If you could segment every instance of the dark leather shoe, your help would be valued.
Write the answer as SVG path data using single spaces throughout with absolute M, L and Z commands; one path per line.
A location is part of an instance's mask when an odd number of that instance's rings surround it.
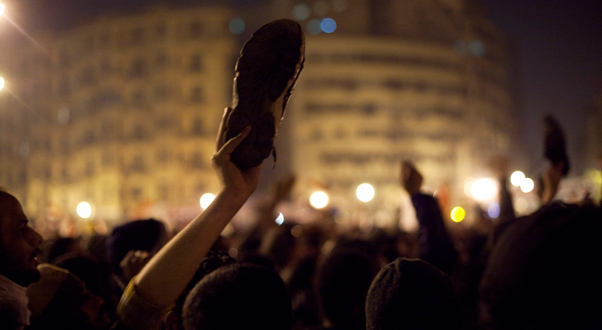
M 247 125 L 252 127 L 250 133 L 231 155 L 231 160 L 240 168 L 247 168 L 257 166 L 274 151 L 274 144 L 279 125 L 283 117 L 286 105 L 290 97 L 305 60 L 304 52 L 305 48 L 303 30 L 297 22 L 286 19 L 274 21 L 265 25 L 256 31 L 243 47 L 235 68 L 236 72 L 233 89 L 232 112 L 227 120 L 226 133 L 226 140 L 238 135 Z

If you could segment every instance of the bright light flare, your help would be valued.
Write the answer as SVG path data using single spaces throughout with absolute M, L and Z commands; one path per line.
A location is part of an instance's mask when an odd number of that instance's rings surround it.
M 90 217 L 92 213 L 92 209 L 91 205 L 87 202 L 80 202 L 77 206 L 76 211 L 79 216 L 84 219 L 86 219 Z
M 455 222 L 460 222 L 464 220 L 465 216 L 465 210 L 461 207 L 457 206 L 459 207 L 454 207 L 451 212 L 451 219 Z
M 364 183 L 359 185 L 356 191 L 356 195 L 359 200 L 363 202 L 368 202 L 372 200 L 375 194 L 375 190 L 374 189 L 371 185 L 367 183 Z
M 215 195 L 210 193 L 205 193 L 207 194 L 203 194 L 200 199 L 200 205 L 203 210 L 204 210 L 212 203 L 215 198 Z
M 279 213 L 278 217 L 275 220 L 275 221 L 278 225 L 279 226 L 283 224 L 284 222 L 284 217 L 282 213 Z
M 0 4 L 0 15 L 1 17 L 5 9 L 5 5 L 4 4 Z
M 520 188 L 522 192 L 527 193 L 531 192 L 534 188 L 534 182 L 532 179 L 528 178 L 527 178 L 521 183 Z
M 495 219 L 499 217 L 500 213 L 500 206 L 498 203 L 494 202 L 495 203 L 491 203 L 488 208 L 488 216 L 493 219 Z
M 471 190 L 471 194 L 474 199 L 481 201 L 485 201 L 492 200 L 497 196 L 498 190 L 495 180 L 488 178 L 483 178 L 485 179 L 480 179 L 476 181 L 472 184 Z
M 329 201 L 329 197 L 327 193 L 323 191 L 317 191 L 313 193 L 312 193 L 309 199 L 310 205 L 314 208 L 318 209 L 322 209 L 328 205 Z
M 516 171 L 511 174 L 510 181 L 512 185 L 518 187 L 522 184 L 526 177 L 524 173 L 520 171 Z
M 0 77 L 0 92 L 4 87 L 5 83 L 4 78 Z

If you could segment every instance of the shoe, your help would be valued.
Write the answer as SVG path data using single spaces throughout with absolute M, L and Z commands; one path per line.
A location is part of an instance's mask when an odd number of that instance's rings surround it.
M 249 168 L 259 165 L 272 153 L 276 159 L 274 145 L 279 126 L 284 114 L 286 106 L 303 66 L 305 58 L 304 52 L 305 46 L 303 31 L 301 27 L 297 22 L 286 19 L 271 22 L 258 29 L 244 45 L 235 68 L 236 73 L 233 84 L 232 110 L 226 122 L 226 140 L 238 135 L 249 124 L 252 128 L 249 134 L 235 150 L 231 155 L 231 160 L 240 168 Z
M 551 163 L 556 164 L 559 162 L 563 162 L 562 175 L 565 176 L 568 174 L 570 168 L 570 164 L 566 150 L 566 142 L 564 133 L 560 125 L 553 116 L 548 114 L 544 118 L 544 155 Z

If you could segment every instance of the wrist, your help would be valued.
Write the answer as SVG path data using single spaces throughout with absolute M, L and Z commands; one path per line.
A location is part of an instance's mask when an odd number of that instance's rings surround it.
M 235 204 L 235 205 L 242 206 L 248 199 L 252 193 L 250 193 L 240 190 L 228 188 L 222 188 L 218 193 L 216 197 L 216 200 L 219 196 L 220 200 L 222 197 L 223 199 Z

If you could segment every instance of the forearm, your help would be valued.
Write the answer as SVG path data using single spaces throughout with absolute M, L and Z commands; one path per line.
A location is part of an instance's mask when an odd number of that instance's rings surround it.
M 224 228 L 245 202 L 248 196 L 229 192 L 221 191 L 210 206 L 198 216 L 157 253 L 142 270 L 135 280 L 134 284 L 138 293 L 154 305 L 160 307 L 167 307 L 174 303 L 193 276 L 199 265 Z

